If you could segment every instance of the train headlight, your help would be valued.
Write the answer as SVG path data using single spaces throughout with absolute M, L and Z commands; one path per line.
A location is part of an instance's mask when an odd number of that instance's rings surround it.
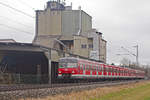
M 73 70 L 72 73 L 75 73 Z
M 58 72 L 61 73 L 61 71 Z

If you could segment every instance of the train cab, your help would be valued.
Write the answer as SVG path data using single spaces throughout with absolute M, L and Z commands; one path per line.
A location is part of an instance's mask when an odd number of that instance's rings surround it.
M 69 57 L 64 57 L 66 58 L 61 58 L 59 61 L 58 76 L 58 77 L 65 78 L 69 78 L 73 75 L 77 74 L 78 72 L 78 67 L 79 69 L 78 64 L 78 59 L 77 58 Z

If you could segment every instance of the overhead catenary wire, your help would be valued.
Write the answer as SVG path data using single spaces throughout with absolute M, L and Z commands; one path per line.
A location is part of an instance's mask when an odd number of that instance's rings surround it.
M 35 17 L 27 13 L 17 9 L 9 5 L 2 2 L 0 2 L 0 5 L 2 5 L 15 11 L 23 14 L 31 18 L 35 18 Z
M 35 8 L 32 7 L 25 2 L 21 0 L 16 0 L 18 1 L 23 5 L 25 5 L 29 8 L 35 11 Z
M 32 26 L 27 25 L 21 22 L 19 22 L 16 20 L 11 19 L 7 17 L 1 16 L 0 17 L 1 18 L 6 19 L 10 21 L 24 26 L 28 28 L 32 28 Z
M 25 33 L 31 35 L 33 35 L 33 33 L 28 32 L 14 27 L 3 24 L 0 24 L 0 26 L 6 27 L 17 31 Z

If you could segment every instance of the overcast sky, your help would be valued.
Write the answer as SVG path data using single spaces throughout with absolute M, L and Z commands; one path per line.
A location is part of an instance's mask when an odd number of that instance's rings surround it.
M 97 28 L 101 33 L 102 31 L 104 39 L 107 40 L 107 59 L 108 63 L 119 63 L 121 59 L 125 57 L 129 59 L 133 62 L 135 62 L 135 57 L 131 55 L 118 56 L 115 54 L 127 54 L 127 52 L 120 48 L 122 46 L 130 51 L 134 53 L 136 53 L 136 49 L 132 47 L 138 44 L 139 46 L 139 62 L 142 64 L 150 64 L 150 52 L 149 54 L 150 48 L 150 5 L 150 0 L 66 0 L 68 6 L 72 1 L 73 5 L 73 9 L 78 9 L 78 6 L 81 6 L 83 10 L 93 17 L 93 28 Z M 0 5 L 0 39 L 11 38 L 12 38 L 19 42 L 31 42 L 34 36 L 35 27 L 35 19 L 33 18 L 17 12 L 11 9 L 4 6 Z M 0 3 L 4 3 L 9 5 L 14 8 L 19 9 L 34 17 L 35 16 L 34 9 L 39 9 L 40 10 L 44 8 L 44 6 L 48 0 L 0 0 Z

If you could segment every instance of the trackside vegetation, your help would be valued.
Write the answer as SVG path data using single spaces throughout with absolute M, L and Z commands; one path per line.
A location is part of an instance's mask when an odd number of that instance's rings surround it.
M 137 88 L 131 88 L 123 89 L 117 92 L 110 93 L 101 97 L 92 99 L 90 100 L 150 100 L 150 83 L 145 85 L 144 85 L 136 87 Z

